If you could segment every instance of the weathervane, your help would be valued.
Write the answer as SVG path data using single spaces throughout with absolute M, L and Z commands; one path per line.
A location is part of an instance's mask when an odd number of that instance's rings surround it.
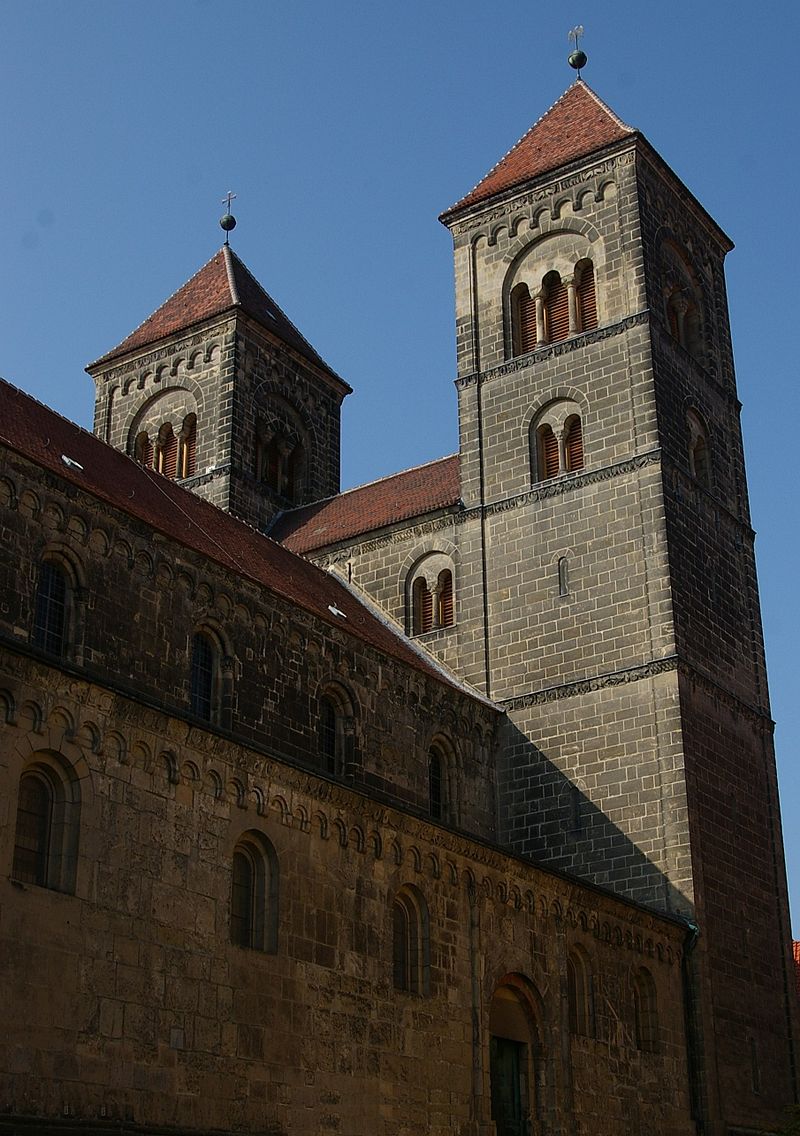
M 226 205 L 226 212 L 220 220 L 219 224 L 226 234 L 225 245 L 229 246 L 229 234 L 236 225 L 236 220 L 231 211 L 231 202 L 235 199 L 237 195 L 229 190 L 226 197 L 222 199 L 222 203 Z
M 568 34 L 568 39 L 574 43 L 574 49 L 570 54 L 568 58 L 569 65 L 576 70 L 578 79 L 581 78 L 581 69 L 587 64 L 587 56 L 584 51 L 580 49 L 579 44 L 580 39 L 584 34 L 584 29 L 582 25 L 577 25 Z

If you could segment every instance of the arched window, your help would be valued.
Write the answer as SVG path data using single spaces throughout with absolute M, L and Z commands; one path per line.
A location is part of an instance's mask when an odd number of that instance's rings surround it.
M 569 1028 L 572 1034 L 584 1036 L 593 1036 L 593 1005 L 591 976 L 582 952 L 576 949 L 571 951 L 567 958 L 567 989 Z
M 305 450 L 301 443 L 297 443 L 288 454 L 286 461 L 286 482 L 284 490 L 286 496 L 294 503 L 298 503 L 302 501 L 304 494 L 305 462 Z
M 545 407 L 532 422 L 530 438 L 532 478 L 534 482 L 548 480 L 565 473 L 582 470 L 585 466 L 582 421 L 577 404 L 570 400 L 557 400 Z
M 323 696 L 320 705 L 320 753 L 325 771 L 333 775 L 341 774 L 342 752 L 341 725 L 336 707 L 330 698 Z
M 135 460 L 141 465 L 147 468 L 152 468 L 153 464 L 153 447 L 149 435 L 146 431 L 142 431 L 137 435 L 135 443 Z
M 633 974 L 634 1026 L 634 1038 L 637 1048 L 644 1051 L 655 1051 L 658 1047 L 658 1021 L 656 988 L 651 973 L 644 966 Z
M 446 569 L 439 573 L 437 592 L 437 626 L 442 627 L 448 627 L 454 625 L 454 599 L 452 570 Z
M 157 471 L 169 479 L 176 479 L 178 464 L 178 440 L 173 431 L 171 422 L 166 422 L 159 428 L 158 437 L 156 463 Z
M 514 355 L 522 355 L 534 350 L 537 344 L 536 301 L 531 295 L 528 285 L 520 282 L 512 291 L 511 296 L 513 346 Z
M 581 421 L 579 415 L 573 415 L 566 421 L 564 435 L 564 449 L 565 469 L 570 472 L 581 470 L 584 466 L 584 459 Z
M 59 565 L 51 560 L 46 560 L 41 563 L 35 601 L 32 640 L 35 645 L 50 654 L 59 657 L 63 656 L 66 647 L 69 621 L 70 588 L 66 573 Z
M 429 990 L 429 930 L 427 906 L 420 892 L 411 886 L 405 886 L 395 896 L 392 907 L 393 983 L 395 989 L 414 994 L 427 994 Z
M 199 631 L 194 634 L 192 642 L 190 700 L 192 713 L 208 722 L 217 720 L 219 709 L 219 650 L 216 643 L 206 631 Z
M 428 794 L 430 815 L 435 819 L 442 819 L 444 815 L 445 803 L 445 770 L 443 758 L 441 751 L 437 746 L 432 746 L 429 752 L 428 767 Z
M 192 413 L 185 417 L 180 438 L 179 477 L 184 478 L 194 475 L 196 468 L 196 448 L 197 426 L 196 415 Z
M 688 436 L 688 452 L 690 473 L 700 485 L 707 489 L 711 489 L 711 465 L 707 431 L 704 422 L 698 413 L 690 409 L 687 414 Z
M 277 950 L 278 898 L 278 862 L 272 845 L 260 832 L 251 831 L 244 834 L 237 843 L 233 853 L 231 869 L 230 935 L 232 944 L 243 948 L 271 952 Z
M 557 476 L 560 472 L 559 449 L 558 441 L 550 424 L 544 424 L 538 430 L 539 471 L 541 480 L 546 480 Z
M 73 891 L 75 882 L 80 804 L 79 786 L 71 771 L 57 755 L 43 754 L 24 771 L 19 782 L 12 875 L 18 881 L 61 891 Z
M 320 763 L 323 770 L 330 775 L 338 777 L 353 774 L 356 759 L 355 738 L 355 714 L 352 700 L 344 688 L 335 683 L 324 690 L 319 699 L 318 738 L 318 750 Z
M 592 262 L 587 260 L 581 263 L 576 270 L 579 274 L 576 289 L 576 298 L 578 331 L 586 331 L 595 329 L 598 325 L 594 268 Z
M 545 277 L 543 282 L 545 290 L 544 301 L 544 323 L 546 340 L 550 343 L 566 339 L 570 334 L 569 294 L 567 289 L 558 272 L 550 272 Z
M 428 587 L 427 582 L 424 576 L 420 576 L 414 581 L 413 590 L 413 629 L 415 634 L 420 634 L 431 630 L 433 626 L 433 596 Z

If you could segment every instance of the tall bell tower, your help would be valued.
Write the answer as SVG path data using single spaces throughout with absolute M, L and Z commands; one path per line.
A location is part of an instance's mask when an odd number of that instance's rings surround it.
M 461 619 L 472 624 L 475 649 L 464 655 L 464 673 L 508 711 L 499 774 L 500 838 L 516 850 L 687 919 L 687 1022 L 695 1052 L 695 1111 L 703 1131 L 719 1136 L 770 1129 L 796 1094 L 787 901 L 759 606 L 723 271 L 729 239 L 638 131 L 625 124 L 579 79 L 472 191 L 441 217 L 454 236 L 462 495 L 474 556 Z

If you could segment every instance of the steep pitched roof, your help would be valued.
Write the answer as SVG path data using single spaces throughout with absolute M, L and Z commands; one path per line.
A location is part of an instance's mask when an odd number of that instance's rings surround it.
M 296 509 L 280 515 L 270 531 L 271 537 L 296 553 L 306 553 L 394 523 L 457 504 L 460 500 L 459 455 L 451 455 L 353 489 L 326 500 Z
M 235 309 L 241 310 L 312 362 L 335 374 L 287 317 L 234 252 L 226 244 L 197 273 L 115 348 L 90 365 L 88 370 L 174 334 L 202 321 Z
M 621 121 L 607 105 L 581 80 L 577 80 L 467 195 L 440 216 L 443 221 L 461 209 L 481 202 L 497 194 L 587 155 L 609 144 L 636 134 L 635 130 Z
M 0 443 L 69 483 L 227 569 L 235 577 L 246 578 L 348 635 L 444 684 L 486 701 L 480 694 L 469 689 L 414 642 L 407 639 L 388 619 L 354 594 L 344 583 L 203 499 L 153 471 L 146 469 L 0 378 Z

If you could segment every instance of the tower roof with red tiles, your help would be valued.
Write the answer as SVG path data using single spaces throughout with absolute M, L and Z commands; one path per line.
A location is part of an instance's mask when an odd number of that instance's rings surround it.
M 635 135 L 637 131 L 620 120 L 613 111 L 579 78 L 561 97 L 528 131 L 479 183 L 463 198 L 444 212 L 440 218 L 445 223 L 456 213 L 592 153 L 610 144 Z
M 90 371 L 119 357 L 148 346 L 162 339 L 187 329 L 205 320 L 233 310 L 242 311 L 308 360 L 338 378 L 256 279 L 236 254 L 226 244 L 201 269 L 116 347 L 88 367 Z

